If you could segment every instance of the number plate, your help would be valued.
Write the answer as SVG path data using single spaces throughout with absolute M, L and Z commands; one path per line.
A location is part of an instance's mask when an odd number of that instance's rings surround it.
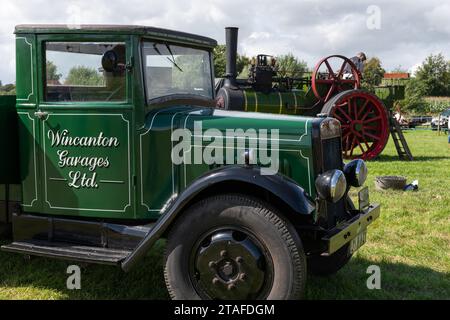
M 349 253 L 350 255 L 357 251 L 361 246 L 365 244 L 366 240 L 366 238 L 367 230 L 363 230 L 353 239 L 351 241 L 349 247 Z
M 369 190 L 367 186 L 365 187 L 359 191 L 358 195 L 359 205 L 359 210 L 362 211 L 368 208 L 369 204 Z

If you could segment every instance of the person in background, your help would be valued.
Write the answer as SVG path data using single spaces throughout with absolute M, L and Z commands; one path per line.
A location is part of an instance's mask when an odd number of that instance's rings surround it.
M 450 115 L 447 122 L 448 124 L 448 128 L 447 132 L 448 136 L 448 145 L 450 148 Z
M 394 117 L 400 125 L 404 125 L 408 123 L 407 122 L 405 118 L 403 116 L 398 110 L 394 115 Z
M 364 68 L 364 63 L 367 59 L 365 53 L 361 52 L 358 52 L 355 57 L 350 58 L 350 61 L 354 64 L 361 75 L 363 74 Z M 353 77 L 352 70 L 351 66 L 347 64 L 346 65 L 344 69 L 344 79 L 350 79 Z

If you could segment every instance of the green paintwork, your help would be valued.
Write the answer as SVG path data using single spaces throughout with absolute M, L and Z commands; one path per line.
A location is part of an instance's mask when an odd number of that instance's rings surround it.
M 140 163 L 142 170 L 142 179 L 140 179 L 141 197 L 141 210 L 156 214 L 161 211 L 168 199 L 181 193 L 192 182 L 201 175 L 217 166 L 201 164 L 172 165 L 171 152 L 172 148 L 171 135 L 172 131 L 179 128 L 185 128 L 194 133 L 194 121 L 202 121 L 202 133 L 211 128 L 217 129 L 224 133 L 228 129 L 239 128 L 245 130 L 252 128 L 256 130 L 263 129 L 271 130 L 278 129 L 280 133 L 279 153 L 280 157 L 280 172 L 292 178 L 304 187 L 305 191 L 314 196 L 314 176 L 311 149 L 311 119 L 291 116 L 268 115 L 260 113 L 223 111 L 208 108 L 174 107 L 175 108 L 157 109 L 149 114 L 146 127 L 140 136 L 140 147 L 142 151 Z M 197 149 L 204 153 L 204 148 L 214 141 L 221 141 L 213 138 L 209 141 L 196 141 L 192 138 L 192 150 L 184 155 L 192 160 Z M 236 146 L 234 155 L 245 151 Z M 250 143 L 247 139 L 245 147 L 249 148 Z M 226 150 L 222 155 L 226 158 Z
M 94 113 L 79 111 L 57 111 L 50 113 L 46 120 L 41 121 L 41 149 L 45 156 L 39 168 L 43 168 L 41 189 L 44 193 L 44 206 L 41 212 L 51 214 L 80 214 L 84 212 L 107 212 L 112 216 L 133 218 L 132 185 L 132 176 L 131 178 L 133 156 L 131 152 L 131 112 L 116 113 L 110 112 Z M 74 137 L 98 137 L 101 132 L 105 139 L 114 138 L 117 143 L 107 147 L 98 146 L 90 147 L 51 145 L 52 141 L 49 136 L 63 133 L 66 129 L 69 136 Z M 75 167 L 69 165 L 61 169 L 59 153 L 67 151 L 67 157 L 84 157 L 90 160 L 97 160 L 97 168 L 90 163 L 79 165 Z M 100 195 L 111 195 L 106 198 Z M 80 175 L 79 179 L 74 175 Z
M 70 37 L 57 34 L 32 36 L 21 34 L 18 38 L 33 44 L 32 49 L 25 46 L 17 48 L 17 75 L 29 75 L 17 80 L 18 86 L 17 111 L 19 118 L 19 125 L 21 168 L 23 196 L 23 206 L 25 211 L 59 215 L 107 217 L 112 218 L 135 218 L 134 180 L 134 154 L 135 118 L 138 113 L 132 102 L 132 73 L 127 74 L 127 100 L 121 103 L 114 102 L 74 103 L 51 103 L 43 101 L 43 82 L 35 80 L 43 78 L 45 60 L 42 45 L 45 41 L 113 41 L 127 43 L 127 61 L 131 61 L 133 56 L 139 56 L 133 49 L 132 38 L 128 36 L 92 35 L 71 35 Z M 101 133 L 105 138 L 113 137 L 118 140 L 118 145 L 113 147 L 81 147 L 53 145 L 49 134 L 62 134 L 65 129 L 71 137 L 98 137 Z M 86 157 L 103 161 L 103 165 L 93 170 L 84 165 L 61 167 L 58 152 L 67 152 L 69 157 Z M 34 114 L 37 110 L 49 113 L 45 119 L 38 119 Z M 23 71 L 29 66 L 30 59 L 37 61 L 28 72 Z M 69 186 L 73 181 L 73 176 L 80 175 L 73 185 Z M 105 164 L 107 158 L 107 169 Z M 85 181 L 80 180 L 85 177 Z
M 91 28 L 82 28 L 79 32 L 59 27 L 21 27 L 16 29 L 17 37 L 17 111 L 19 122 L 20 152 L 20 168 L 22 184 L 22 203 L 25 212 L 99 218 L 140 219 L 153 219 L 158 217 L 167 203 L 179 194 L 198 177 L 214 167 L 204 164 L 173 165 L 171 158 L 172 143 L 171 138 L 172 131 L 178 128 L 193 129 L 194 121 L 202 121 L 204 131 L 210 128 L 215 128 L 223 132 L 227 129 L 278 129 L 280 133 L 280 173 L 292 178 L 314 198 L 314 181 L 315 174 L 312 161 L 311 118 L 247 112 L 234 112 L 194 106 L 165 107 L 146 104 L 140 55 L 141 38 L 157 40 L 163 38 L 172 42 L 212 49 L 214 41 L 202 41 L 201 37 L 165 32 L 154 34 L 155 30 L 101 28 L 97 31 Z M 44 101 L 44 94 L 45 62 L 43 48 L 46 41 L 124 42 L 126 46 L 126 60 L 133 68 L 127 75 L 126 102 L 92 102 L 52 103 Z M 102 136 L 115 139 L 116 145 L 107 147 L 95 146 L 84 147 L 52 144 L 52 137 L 65 131 L 72 137 L 89 138 Z M 108 164 L 92 170 L 85 166 L 68 167 L 60 165 L 59 153 L 66 152 L 70 156 L 108 159 Z M 295 99 L 301 100 L 312 95 L 306 90 L 283 95 L 282 113 L 302 106 L 295 104 Z M 271 108 L 277 104 L 280 108 L 280 100 L 260 96 L 260 111 Z M 71 186 L 73 174 L 87 175 L 81 188 L 79 179 Z M 203 148 L 211 142 L 201 141 L 199 145 L 194 141 L 195 148 Z M 35 115 L 36 111 L 47 112 L 48 116 L 40 119 Z M 240 148 L 235 152 L 244 152 Z
M 405 91 L 406 85 L 409 79 L 383 79 L 381 84 L 375 88 L 375 94 L 381 99 L 388 109 L 392 109 L 397 101 L 405 99 Z
M 244 110 L 246 111 L 278 114 L 301 115 L 309 114 L 315 107 L 317 101 L 311 89 L 306 87 L 301 90 L 295 90 L 287 92 L 283 92 L 267 93 L 257 92 L 251 89 L 247 89 L 243 90 L 244 98 Z

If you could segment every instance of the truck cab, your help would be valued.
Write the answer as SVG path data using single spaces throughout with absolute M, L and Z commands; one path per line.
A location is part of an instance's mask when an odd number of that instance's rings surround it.
M 327 274 L 338 271 L 365 241 L 367 226 L 379 216 L 379 206 L 368 202 L 367 188 L 360 191 L 360 203 L 355 206 L 348 195 L 350 187 L 362 187 L 368 172 L 362 159 L 344 164 L 342 158 L 341 133 L 339 122 L 333 118 L 292 116 L 222 110 L 216 109 L 212 50 L 217 44 L 215 40 L 197 35 L 151 27 L 83 25 L 78 28 L 56 25 L 22 25 L 16 27 L 17 97 L 0 98 L 1 144 L 5 154 L 0 161 L 0 223 L 12 232 L 13 241 L 1 247 L 4 251 L 87 262 L 118 265 L 127 272 L 133 268 L 159 238 L 167 238 L 167 254 L 165 258 L 165 278 L 171 298 L 196 299 L 265 299 L 300 298 L 303 294 L 307 267 L 312 273 Z

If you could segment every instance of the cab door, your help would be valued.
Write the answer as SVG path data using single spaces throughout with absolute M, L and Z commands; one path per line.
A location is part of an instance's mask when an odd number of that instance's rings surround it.
M 68 41 L 68 35 L 38 36 L 38 61 L 43 84 L 40 89 L 39 102 L 35 116 L 39 123 L 39 146 L 42 151 L 38 166 L 41 174 L 42 204 L 42 213 L 56 215 L 85 216 L 99 218 L 134 218 L 133 165 L 133 108 L 131 96 L 131 68 L 129 68 L 131 39 L 127 37 L 116 37 L 75 36 Z

